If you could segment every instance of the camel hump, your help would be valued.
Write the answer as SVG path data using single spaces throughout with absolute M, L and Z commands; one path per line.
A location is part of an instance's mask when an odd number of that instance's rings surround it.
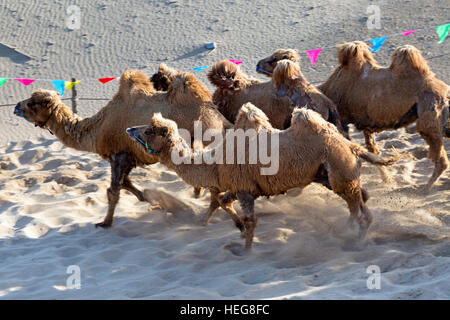
M 405 45 L 396 48 L 393 53 L 391 57 L 391 68 L 394 72 L 398 74 L 405 73 L 409 73 L 414 70 L 423 76 L 427 76 L 431 75 L 431 71 L 426 60 L 425 59 L 417 48 L 411 45 Z
M 186 105 L 196 103 L 204 103 L 211 102 L 212 98 L 211 94 L 205 85 L 195 77 L 192 73 L 185 72 L 181 72 L 174 76 L 172 81 L 169 85 L 167 92 L 167 96 L 171 104 Z
M 266 114 L 260 109 L 255 106 L 250 102 L 243 105 L 240 109 L 235 122 L 235 128 L 247 129 L 251 128 L 256 129 L 261 128 L 265 128 L 269 130 L 273 128 L 272 127 Z
M 235 90 L 243 87 L 243 83 L 239 80 L 239 67 L 235 64 L 227 60 L 221 60 L 223 61 L 216 62 L 211 68 L 207 75 L 208 78 L 211 83 L 218 88 L 225 89 L 230 89 Z
M 376 61 L 373 56 L 372 52 L 370 52 L 370 48 L 365 42 L 359 41 L 355 41 L 351 42 L 348 42 L 338 46 L 338 60 L 341 66 L 346 66 L 355 65 L 360 67 L 366 62 L 372 65 L 376 65 Z
M 154 94 L 155 90 L 147 75 L 139 70 L 130 69 L 124 71 L 120 79 L 119 92 L 123 96 L 129 96 L 135 93 L 143 93 L 149 95 Z

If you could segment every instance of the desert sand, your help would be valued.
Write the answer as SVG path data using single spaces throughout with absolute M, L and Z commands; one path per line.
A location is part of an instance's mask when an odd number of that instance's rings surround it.
M 200 220 L 210 201 L 207 192 L 199 199 L 193 199 L 193 189 L 162 165 L 136 169 L 130 176 L 138 187 L 146 190 L 147 202 L 141 202 L 124 190 L 116 211 L 114 226 L 107 230 L 94 228 L 94 223 L 102 221 L 107 208 L 106 189 L 109 184 L 109 164 L 95 155 L 66 148 L 48 133 L 13 115 L 13 107 L 0 107 L 0 298 L 5 299 L 399 299 L 450 299 L 450 170 L 444 173 L 430 195 L 419 194 L 417 186 L 424 184 L 432 173 L 433 165 L 426 157 L 428 149 L 413 127 L 377 134 L 377 143 L 385 156 L 391 155 L 395 146 L 402 158 L 388 169 L 396 183 L 383 183 L 376 167 L 363 164 L 362 182 L 372 195 L 368 205 L 375 217 L 364 246 L 355 245 L 356 233 L 344 229 L 349 212 L 341 199 L 320 185 L 311 185 L 299 197 L 294 194 L 255 201 L 259 221 L 252 253 L 245 253 L 238 231 L 224 211 L 218 211 L 207 227 L 201 226 Z M 96 78 L 119 76 L 126 68 L 139 68 L 152 75 L 161 61 L 184 72 L 225 58 L 245 60 L 241 68 L 252 76 L 263 78 L 254 71 L 257 61 L 277 48 L 291 47 L 303 51 L 354 40 L 363 40 L 449 22 L 449 1 L 378 1 L 381 11 L 381 29 L 369 30 L 366 25 L 368 1 L 220 1 L 75 1 L 81 7 L 81 29 L 69 30 L 65 24 L 69 1 L 42 1 L 6 0 L 1 3 L 0 77 L 81 80 L 77 88 L 79 97 L 110 98 L 118 88 L 117 80 L 102 85 Z M 448 56 L 450 38 L 440 45 L 434 29 L 389 39 L 375 56 L 385 66 L 394 48 L 403 44 L 412 44 L 421 50 L 438 77 L 447 82 L 450 72 Z M 322 82 L 337 63 L 333 48 L 322 51 L 315 65 L 311 65 L 305 53 L 301 53 L 303 74 L 312 82 Z M 0 89 L 0 104 L 12 104 L 29 97 L 34 88 L 52 88 L 50 81 L 38 81 L 26 87 L 14 80 L 8 80 Z M 368 290 L 366 268 L 372 265 L 380 266 L 381 289 Z M 81 290 L 67 287 L 67 267 L 77 265 L 81 272 Z M 79 101 L 79 115 L 91 116 L 104 105 L 104 101 Z M 351 138 L 362 145 L 364 135 L 351 129 Z M 218 45 L 214 52 L 204 49 L 204 43 L 214 42 Z M 195 74 L 207 84 L 204 70 Z M 450 153 L 450 140 L 445 140 L 445 148 Z M 71 97 L 68 90 L 63 97 Z

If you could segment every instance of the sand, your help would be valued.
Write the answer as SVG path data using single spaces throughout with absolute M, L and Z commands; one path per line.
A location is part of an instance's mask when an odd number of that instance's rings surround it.
M 425 143 L 411 128 L 377 134 L 377 143 L 386 156 L 394 146 L 403 157 L 389 169 L 396 184 L 384 184 L 375 167 L 363 165 L 362 182 L 372 195 L 368 205 L 375 218 L 364 246 L 355 244 L 356 233 L 343 228 L 349 213 L 342 199 L 320 186 L 311 184 L 301 196 L 284 196 L 257 200 L 256 209 L 259 219 L 253 251 L 249 255 L 242 251 L 243 240 L 224 211 L 218 211 L 207 227 L 201 226 L 200 220 L 208 205 L 209 197 L 205 192 L 200 199 L 193 199 L 193 189 L 160 164 L 133 171 L 131 178 L 141 188 L 146 189 L 147 202 L 141 202 L 124 190 L 116 212 L 114 226 L 107 230 L 94 228 L 94 223 L 102 221 L 107 207 L 106 192 L 109 182 L 109 165 L 95 155 L 66 148 L 48 133 L 13 115 L 13 107 L 0 107 L 0 298 L 7 299 L 285 299 L 450 299 L 450 171 L 446 172 L 430 195 L 419 194 L 417 186 L 425 183 L 433 171 Z M 126 1 L 108 2 L 75 1 L 82 9 L 81 29 L 70 31 L 65 26 L 67 1 L 29 1 L 5 0 L 0 6 L 2 33 L 0 48 L 1 77 L 22 77 L 69 80 L 72 76 L 82 80 L 78 87 L 79 97 L 110 98 L 117 88 L 117 80 L 104 85 L 94 78 L 117 76 L 126 68 L 139 68 L 152 75 L 161 61 L 184 71 L 225 58 L 246 60 L 241 66 L 247 73 L 262 78 L 253 71 L 257 61 L 277 48 L 290 47 L 307 50 L 346 41 L 366 39 L 447 22 L 450 11 L 447 1 L 413 1 L 379 2 L 382 17 L 380 30 L 367 30 L 365 19 L 369 1 L 285 1 L 281 2 L 251 1 Z M 446 82 L 450 73 L 448 61 L 449 39 L 439 46 L 434 30 L 387 40 L 375 58 L 386 65 L 395 46 L 408 43 L 420 48 L 435 73 Z M 336 64 L 335 50 L 323 50 L 313 68 L 303 53 L 302 70 L 310 81 L 324 80 Z M 35 88 L 51 88 L 50 82 L 38 81 L 26 87 L 9 79 L 0 89 L 1 105 L 26 99 Z M 381 289 L 368 290 L 366 283 L 369 265 L 378 265 L 381 271 Z M 67 287 L 67 267 L 77 265 L 81 272 L 81 290 Z M 80 101 L 78 108 L 82 116 L 92 115 L 105 104 L 100 101 Z M 204 44 L 214 40 L 218 47 L 213 53 L 203 49 Z M 363 143 L 362 133 L 352 130 L 351 135 L 356 142 Z M 206 83 L 206 71 L 197 74 Z M 450 140 L 445 140 L 446 151 L 450 150 Z

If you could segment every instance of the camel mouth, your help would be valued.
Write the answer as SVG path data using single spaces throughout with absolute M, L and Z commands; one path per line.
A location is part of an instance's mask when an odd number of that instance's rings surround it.
M 256 71 L 256 72 L 270 76 L 272 76 L 272 73 L 268 71 L 267 71 L 263 68 L 258 65 L 257 64 Z
M 18 103 L 15 108 L 14 111 L 14 115 L 24 118 L 25 118 L 22 113 L 21 109 L 20 108 L 20 103 Z
M 148 145 L 146 141 L 145 143 L 140 137 L 136 135 L 136 128 L 134 127 L 130 128 L 128 128 L 127 127 L 126 132 L 130 137 L 131 138 L 143 147 L 145 148 L 145 149 L 149 154 L 153 152 L 154 154 L 156 150 L 152 150 Z

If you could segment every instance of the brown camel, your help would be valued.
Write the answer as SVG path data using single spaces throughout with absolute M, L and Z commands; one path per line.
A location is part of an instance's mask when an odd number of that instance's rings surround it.
M 273 71 L 277 65 L 278 61 L 287 59 L 295 63 L 300 63 L 300 57 L 298 51 L 294 49 L 278 49 L 269 56 L 269 57 L 262 59 L 257 63 L 256 71 L 259 73 L 272 78 Z
M 179 134 L 176 123 L 157 114 L 153 116 L 150 125 L 130 128 L 127 131 L 144 151 L 146 145 L 155 150 L 162 164 L 175 171 L 186 183 L 198 187 L 205 187 L 211 189 L 211 200 L 210 207 L 205 217 L 206 222 L 220 205 L 230 214 L 246 241 L 246 249 L 251 247 L 257 220 L 254 211 L 254 200 L 260 196 L 269 196 L 281 194 L 292 188 L 303 188 L 313 182 L 318 172 L 322 166 L 326 167 L 331 189 L 346 201 L 350 210 L 349 225 L 358 220 L 360 231 L 360 238 L 363 239 L 372 220 L 371 214 L 364 202 L 367 197 L 361 189 L 359 180 L 361 163 L 359 157 L 372 163 L 382 165 L 390 164 L 393 160 L 385 160 L 346 139 L 337 131 L 336 127 L 327 122 L 317 112 L 303 108 L 295 108 L 291 125 L 286 131 L 272 128 L 266 115 L 256 107 L 248 103 L 241 108 L 234 128 L 255 128 L 255 134 L 260 134 L 264 131 L 270 135 L 275 134 L 279 137 L 278 150 L 280 156 L 278 170 L 272 175 L 261 175 L 261 169 L 268 166 L 260 163 L 250 164 L 246 162 L 242 164 L 233 163 L 193 164 L 193 158 L 197 156 Z M 224 150 L 229 138 L 234 146 L 234 136 L 228 132 L 216 151 L 222 148 L 222 154 L 228 153 L 229 149 Z M 245 214 L 244 219 L 238 216 L 232 205 L 238 199 Z M 174 156 L 182 155 L 189 161 L 175 162 Z M 200 152 L 207 157 L 212 151 L 207 149 Z M 246 160 L 250 154 L 246 147 Z
M 150 149 L 144 150 L 129 139 L 125 131 L 128 127 L 141 124 L 146 124 L 155 112 L 160 112 L 165 116 L 177 122 L 180 126 L 189 130 L 192 136 L 194 121 L 201 120 L 203 132 L 210 128 L 222 130 L 230 126 L 229 122 L 222 116 L 212 102 L 211 95 L 207 88 L 190 73 L 179 73 L 173 80 L 166 93 L 157 92 L 145 74 L 137 70 L 126 70 L 121 77 L 118 91 L 103 109 L 92 117 L 83 119 L 72 113 L 68 107 L 62 103 L 59 94 L 54 91 L 40 89 L 34 92 L 30 98 L 17 104 L 14 113 L 23 117 L 36 125 L 53 133 L 64 145 L 78 150 L 96 153 L 111 163 L 111 184 L 107 191 L 108 205 L 108 210 L 104 221 L 95 226 L 107 227 L 112 226 L 114 211 L 120 197 L 120 190 L 124 189 L 131 192 L 141 201 L 145 200 L 142 192 L 132 185 L 128 175 L 134 167 L 157 163 L 158 159 Z
M 343 45 L 338 48 L 339 65 L 333 72 L 326 82 L 318 87 L 323 93 L 337 104 L 339 114 L 345 129 L 350 122 L 359 130 L 364 132 L 366 143 L 368 150 L 378 155 L 379 151 L 375 144 L 373 133 L 391 129 L 397 129 L 416 122 L 416 129 L 429 146 L 429 157 L 433 162 L 435 167 L 432 175 L 425 187 L 428 192 L 448 166 L 448 158 L 443 146 L 443 137 L 449 132 L 446 128 L 448 116 L 448 105 L 449 87 L 435 76 L 419 50 L 409 45 L 398 47 L 393 51 L 390 67 L 382 67 L 378 65 L 365 42 L 355 41 Z
M 213 95 L 213 101 L 218 106 L 219 110 L 229 121 L 233 122 L 237 115 L 241 106 L 245 103 L 250 102 L 259 107 L 269 118 L 271 123 L 275 128 L 282 129 L 286 128 L 290 123 L 293 109 L 297 106 L 311 108 L 317 111 L 327 120 L 336 125 L 339 130 L 343 132 L 337 112 L 336 108 L 333 102 L 308 83 L 306 79 L 301 73 L 300 68 L 286 72 L 280 70 L 277 84 L 272 81 L 262 82 L 249 76 L 240 70 L 239 66 L 227 60 L 224 60 L 214 64 L 208 74 L 208 78 L 213 85 L 217 88 Z M 294 81 L 283 77 L 294 77 L 299 81 Z M 289 92 L 297 91 L 291 95 L 287 95 L 288 90 Z

